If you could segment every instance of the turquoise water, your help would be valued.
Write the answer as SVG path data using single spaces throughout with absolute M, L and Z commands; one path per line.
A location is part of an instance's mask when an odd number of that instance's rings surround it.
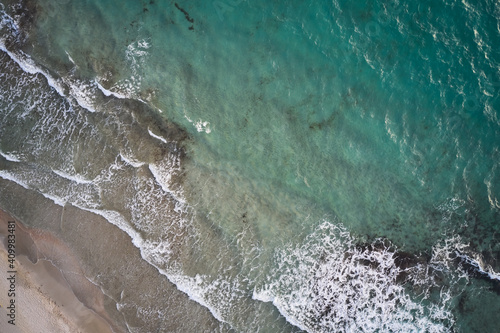
M 306 331 L 313 332 L 346 331 L 495 331 L 500 302 L 498 296 L 500 264 L 500 180 L 499 167 L 500 117 L 500 5 L 493 1 L 355 2 L 303 2 L 223 1 L 205 2 L 45 0 L 19 4 L 2 0 L 2 79 L 0 148 L 3 158 L 0 176 L 42 193 L 61 205 L 68 203 L 100 214 L 130 234 L 146 260 L 191 297 L 211 310 L 216 318 L 238 332 Z

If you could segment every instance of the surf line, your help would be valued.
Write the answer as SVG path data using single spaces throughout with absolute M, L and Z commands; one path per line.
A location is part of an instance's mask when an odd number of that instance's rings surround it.
M 9 282 L 9 288 L 7 294 L 9 300 L 9 304 L 7 307 L 7 317 L 9 318 L 8 323 L 15 326 L 16 312 L 16 306 L 15 302 L 16 292 L 16 275 L 17 273 L 15 265 L 16 252 L 15 248 L 16 242 L 15 229 L 16 231 L 16 225 L 15 221 L 8 221 L 8 234 L 7 238 L 8 242 L 7 248 L 8 256 L 8 264 L 7 279 Z

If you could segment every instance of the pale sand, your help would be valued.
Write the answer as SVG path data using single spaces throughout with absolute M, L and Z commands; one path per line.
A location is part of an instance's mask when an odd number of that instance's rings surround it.
M 100 332 L 107 333 L 112 331 L 107 321 L 110 321 L 102 305 L 104 295 L 83 276 L 83 271 L 71 254 L 71 250 L 60 241 L 49 234 L 39 230 L 26 228 L 16 220 L 16 260 L 14 264 L 16 273 L 15 290 L 15 297 L 9 297 L 7 292 L 9 288 L 8 273 L 10 269 L 6 251 L 4 246 L 0 246 L 0 271 L 4 276 L 0 280 L 0 332 Z M 7 221 L 15 220 L 4 212 L 0 210 L 0 237 L 4 243 L 7 227 Z M 7 322 L 12 318 L 7 317 L 10 299 L 14 299 L 16 307 L 15 326 Z M 95 309 L 90 310 L 84 303 L 88 304 Z

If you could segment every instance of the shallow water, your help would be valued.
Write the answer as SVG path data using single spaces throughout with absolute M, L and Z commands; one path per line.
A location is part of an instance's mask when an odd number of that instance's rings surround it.
M 44 194 L 62 207 L 66 203 L 98 213 L 127 232 L 146 259 L 179 288 L 237 331 L 259 332 L 288 331 L 492 331 L 499 308 L 499 164 L 500 52 L 499 5 L 492 1 L 469 2 L 337 2 L 280 3 L 228 1 L 176 3 L 153 1 L 45 1 L 20 5 L 33 14 L 32 23 L 7 0 L 2 4 L 0 149 L 2 155 L 0 176 Z

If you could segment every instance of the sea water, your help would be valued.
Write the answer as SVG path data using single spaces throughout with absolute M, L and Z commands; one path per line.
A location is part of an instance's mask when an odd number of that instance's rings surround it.
M 500 4 L 494 1 L 307 1 L 109 1 L 46 0 L 23 2 L 1 0 L 0 176 L 39 192 L 63 207 L 67 203 L 101 215 L 129 234 L 145 260 L 191 298 L 206 307 L 223 326 L 239 332 L 286 332 L 389 331 L 394 332 L 495 331 L 499 312 L 500 150 Z

